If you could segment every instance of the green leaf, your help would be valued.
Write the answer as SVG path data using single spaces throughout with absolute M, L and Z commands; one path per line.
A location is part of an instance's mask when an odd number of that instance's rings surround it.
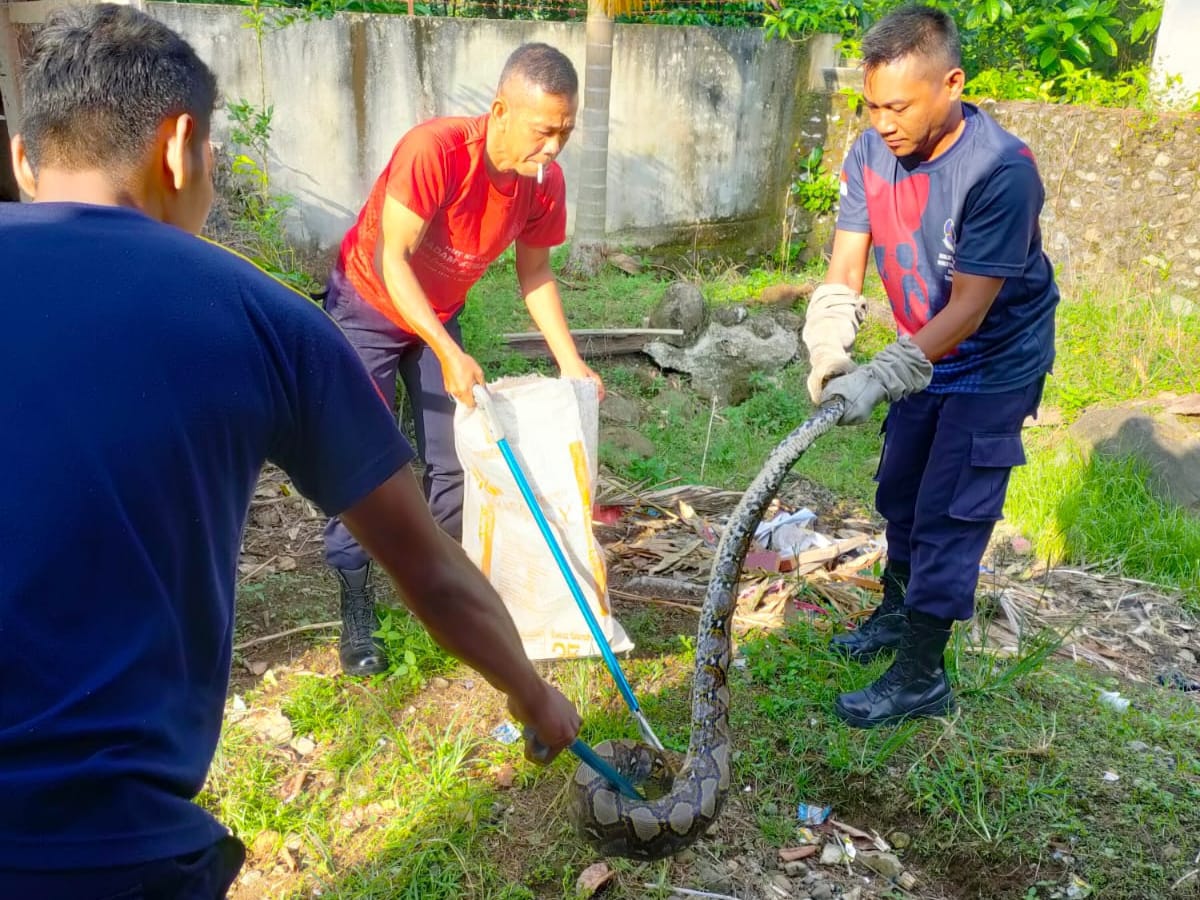
M 1101 50 L 1109 56 L 1114 57 L 1117 55 L 1118 49 L 1116 42 L 1108 32 L 1099 24 L 1094 24 L 1089 28 L 1088 32 L 1096 41 Z
M 1071 56 L 1082 63 L 1087 64 L 1092 61 L 1092 56 L 1090 48 L 1077 36 L 1072 36 L 1066 42 L 1066 47 Z
M 1055 46 L 1051 45 L 1046 47 L 1039 56 L 1038 61 L 1038 66 L 1044 70 L 1050 67 L 1053 62 L 1059 58 L 1059 49 Z

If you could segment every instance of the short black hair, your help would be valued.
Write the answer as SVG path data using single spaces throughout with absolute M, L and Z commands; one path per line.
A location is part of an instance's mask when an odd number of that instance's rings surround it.
M 872 26 L 862 40 L 861 50 L 864 70 L 869 71 L 880 66 L 892 64 L 910 55 L 932 62 L 944 63 L 947 71 L 961 66 L 961 47 L 957 28 L 953 19 L 942 10 L 920 5 L 908 5 L 892 11 Z
M 50 165 L 76 171 L 97 168 L 124 170 L 138 163 L 152 143 L 163 120 L 186 113 L 195 117 L 200 138 L 207 139 L 217 94 L 216 77 L 181 36 L 143 12 L 128 6 L 105 3 L 64 9 L 54 14 L 38 33 L 22 81 L 24 109 L 23 136 L 31 166 Z
M 578 77 L 575 69 L 569 58 L 559 50 L 544 43 L 526 43 L 518 47 L 509 57 L 502 71 L 499 82 L 501 89 L 515 76 L 519 76 L 547 94 L 574 98 L 578 93 Z

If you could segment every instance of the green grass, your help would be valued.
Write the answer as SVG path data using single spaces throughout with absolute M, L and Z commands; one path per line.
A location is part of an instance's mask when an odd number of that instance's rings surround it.
M 701 854 L 718 860 L 751 851 L 771 860 L 775 847 L 796 844 L 795 805 L 801 801 L 831 804 L 838 819 L 885 834 L 900 828 L 915 839 L 902 858 L 920 872 L 954 883 L 963 897 L 1044 898 L 1074 870 L 1106 897 L 1166 897 L 1171 884 L 1192 868 L 1200 791 L 1200 714 L 1182 693 L 1118 686 L 1134 703 L 1124 715 L 1097 704 L 1098 691 L 1119 685 L 1087 669 L 1046 660 L 1055 643 L 1033 637 L 1018 660 L 993 660 L 952 642 L 949 660 L 962 711 L 957 716 L 874 731 L 849 730 L 832 715 L 833 697 L 875 678 L 885 663 L 859 668 L 824 651 L 827 634 L 803 622 L 771 636 L 750 636 L 739 645 L 749 664 L 732 672 L 735 778 L 721 833 L 704 843 Z M 245 726 L 227 726 L 202 802 L 259 852 L 246 867 L 271 872 L 270 854 L 299 840 L 301 871 L 264 896 L 365 898 L 572 898 L 577 875 L 596 858 L 565 820 L 564 790 L 576 764 L 566 756 L 545 769 L 524 763 L 515 747 L 494 742 L 488 732 L 506 716 L 497 696 L 465 668 L 445 672 L 479 684 L 452 704 L 386 678 L 371 684 L 299 671 L 244 695 L 249 708 L 280 708 L 318 747 L 302 764 L 256 740 Z M 639 647 L 622 665 L 647 715 L 666 744 L 683 750 L 689 736 L 689 688 L 695 660 L 690 616 L 665 621 L 660 609 L 638 606 L 618 613 Z M 578 660 L 542 668 L 581 710 L 588 742 L 638 735 L 600 660 Z M 610 859 L 618 877 L 605 898 L 668 897 L 642 884 L 695 885 L 687 861 L 640 864 Z M 498 788 L 493 773 L 507 763 L 516 770 L 512 789 Z M 304 791 L 288 799 L 287 787 L 302 769 L 313 775 Z M 1049 855 L 1056 846 L 1074 857 L 1070 868 Z M 1121 775 L 1114 785 L 1102 780 L 1105 770 Z
M 1135 460 L 1084 454 L 1077 445 L 1060 434 L 1032 442 L 1029 463 L 1013 473 L 1005 513 L 1022 532 L 1031 536 L 1038 555 L 1049 560 L 1098 565 L 1126 575 L 1183 590 L 1184 603 L 1200 613 L 1200 518 L 1156 497 L 1149 488 L 1149 471 Z
M 865 671 L 834 658 L 823 649 L 824 638 L 804 624 L 745 646 L 757 702 L 741 704 L 735 722 L 746 743 L 738 772 L 756 783 L 762 828 L 777 844 L 792 841 L 796 802 L 832 804 L 836 815 L 881 831 L 896 827 L 915 837 L 912 852 L 932 872 L 947 875 L 967 896 L 1000 897 L 1050 896 L 1050 885 L 1064 882 L 1065 867 L 1049 858 L 1050 846 L 1068 846 L 1075 868 L 1103 896 L 1134 898 L 1166 896 L 1171 882 L 1185 872 L 1195 852 L 1196 804 L 1200 799 L 1200 721 L 1195 706 L 1177 695 L 1151 689 L 1136 692 L 1133 708 L 1117 715 L 1096 704 L 1097 693 L 1106 683 L 1089 670 L 1045 661 L 1056 645 L 1044 637 L 1032 640 L 1016 661 L 994 661 L 953 642 L 948 659 L 962 710 L 952 718 L 866 732 L 843 728 L 829 712 L 836 693 L 858 688 L 879 673 L 882 662 Z M 1137 740 L 1161 750 L 1148 754 L 1128 746 Z M 1101 776 L 1111 769 L 1121 778 L 1111 785 Z
M 1063 298 L 1057 313 L 1058 351 L 1053 378 L 1048 381 L 1045 403 L 1059 407 L 1070 421 L 1083 409 L 1093 404 L 1118 402 L 1169 391 L 1183 393 L 1200 391 L 1200 313 L 1194 312 L 1183 314 L 1171 310 L 1169 298 L 1149 296 L 1129 285 L 1119 283 L 1102 288 L 1086 288 Z
M 1043 558 L 1104 565 L 1124 574 L 1185 590 L 1193 607 L 1200 611 L 1200 525 L 1194 517 L 1148 493 L 1143 471 L 1125 461 L 1084 461 L 1070 446 L 1063 427 L 1026 434 L 1029 464 L 1014 473 L 1005 515 L 1032 539 Z M 601 445 L 601 462 L 607 469 L 632 482 L 651 485 L 674 480 L 738 489 L 747 485 L 775 444 L 810 413 L 803 363 L 755 380 L 750 398 L 738 405 L 714 409 L 687 389 L 687 378 L 670 377 L 643 362 L 601 361 L 595 364 L 612 390 L 637 401 L 647 413 L 639 429 L 655 448 L 649 458 L 606 442 Z M 1057 313 L 1058 354 L 1042 405 L 1059 408 L 1069 424 L 1086 408 L 1171 391 L 1182 393 L 1200 390 L 1200 313 L 1172 309 L 1168 298 L 1148 296 L 1131 281 L 1067 293 Z M 498 334 L 534 328 L 517 296 L 511 254 L 485 275 L 463 319 L 468 343 L 491 375 L 553 369 L 547 363 L 532 364 L 502 349 Z M 857 511 L 871 510 L 874 490 L 873 476 L 880 448 L 881 408 L 869 424 L 835 431 L 821 440 L 796 467 L 797 472 L 836 494 Z M 634 277 L 610 268 L 580 290 L 564 289 L 564 301 L 573 327 L 639 326 L 675 275 L 657 268 Z M 702 270 L 686 269 L 680 275 L 699 282 L 710 304 L 749 303 L 766 287 L 784 280 L 820 279 L 817 269 L 791 274 L 710 264 Z M 865 324 L 854 353 L 866 359 L 893 338 L 889 325 L 874 317 Z M 866 286 L 869 296 L 883 298 L 877 277 Z

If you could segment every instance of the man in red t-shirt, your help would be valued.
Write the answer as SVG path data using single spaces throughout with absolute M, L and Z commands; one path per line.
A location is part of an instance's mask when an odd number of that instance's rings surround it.
M 385 399 L 393 402 L 397 373 L 403 379 L 414 414 L 418 451 L 425 465 L 423 487 L 435 520 L 450 536 L 461 539 L 463 473 L 453 445 L 454 400 L 472 406 L 471 388 L 486 381 L 481 367 L 463 348 L 458 319 L 468 292 L 495 259 L 515 241 L 517 278 L 528 309 L 565 377 L 593 379 L 603 396 L 602 380 L 582 361 L 568 329 L 550 260 L 550 249 L 565 240 L 566 208 L 564 175 L 555 160 L 574 128 L 579 82 L 570 59 L 550 45 L 523 44 L 508 58 L 489 112 L 479 117 L 438 118 L 418 125 L 402 137 L 346 237 L 330 279 L 326 307 L 358 351 Z M 339 577 L 343 625 L 340 650 L 343 672 L 367 675 L 387 669 L 382 647 L 371 636 L 376 627 L 368 556 L 336 517 L 325 531 L 326 560 Z

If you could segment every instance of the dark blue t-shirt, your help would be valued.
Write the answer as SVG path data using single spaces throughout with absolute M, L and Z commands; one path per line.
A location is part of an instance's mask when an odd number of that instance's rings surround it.
M 842 169 L 838 229 L 871 234 L 875 257 L 900 333 L 912 336 L 949 302 L 953 273 L 1004 278 L 1004 284 L 979 329 L 935 365 L 929 392 L 991 393 L 1019 389 L 1050 371 L 1054 357 L 1054 312 L 1059 296 L 1050 262 L 1042 250 L 1039 220 L 1045 193 L 1030 148 L 973 105 L 964 103 L 965 127 L 957 141 L 937 159 L 917 164 L 896 157 L 873 128 L 858 137 Z
M 413 456 L 353 349 L 323 311 L 233 254 L 131 210 L 75 204 L 0 204 L 0 428 L 0 868 L 30 870 L 122 865 L 192 852 L 228 833 L 191 800 L 201 788 L 219 737 L 231 659 L 236 565 L 249 502 L 263 461 L 272 460 L 328 515 L 356 504 Z

